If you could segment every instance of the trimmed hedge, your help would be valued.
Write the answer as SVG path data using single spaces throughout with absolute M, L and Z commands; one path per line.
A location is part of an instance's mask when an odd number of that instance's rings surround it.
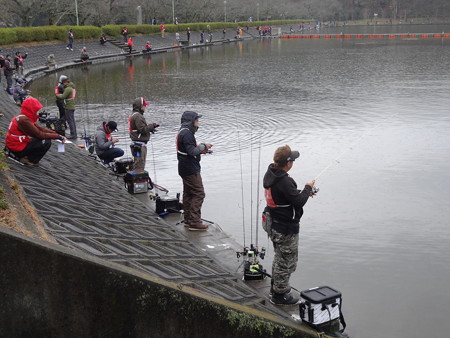
M 6 28 L 0 28 L 0 45 L 7 45 L 17 43 L 37 41 L 57 40 L 66 41 L 69 28 L 72 28 L 76 40 L 85 39 L 97 39 L 102 33 L 102 28 L 91 26 L 41 26 L 39 27 L 28 27 Z
M 108 36 L 116 37 L 120 37 L 123 25 L 107 25 L 100 28 L 93 26 L 51 26 L 29 27 L 5 28 L 0 28 L 0 45 L 7 45 L 16 43 L 38 41 L 56 40 L 63 41 L 67 41 L 67 32 L 71 27 L 76 40 L 85 39 L 98 39 L 102 33 Z M 280 25 L 295 25 L 302 21 L 306 22 L 311 20 L 275 20 L 276 21 L 240 22 L 236 23 L 232 22 L 186 23 L 176 25 L 172 24 L 165 25 L 166 31 L 170 33 L 186 31 L 188 27 L 193 31 L 208 30 L 208 25 L 211 30 L 220 30 L 224 28 L 230 29 L 234 29 L 248 25 L 253 27 L 267 25 L 267 26 Z M 160 33 L 160 25 L 126 25 L 128 31 L 130 35 L 148 35 Z

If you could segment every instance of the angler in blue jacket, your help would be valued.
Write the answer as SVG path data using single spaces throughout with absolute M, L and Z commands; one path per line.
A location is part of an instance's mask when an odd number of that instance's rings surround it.
M 198 129 L 200 116 L 196 112 L 186 111 L 182 114 L 181 121 L 181 127 L 176 139 L 178 164 L 178 171 L 183 181 L 183 198 L 184 220 L 185 226 L 192 231 L 205 231 L 209 227 L 203 223 L 201 219 L 201 209 L 205 196 L 204 189 L 200 172 L 201 168 L 200 164 L 201 154 L 206 154 L 212 146 L 212 144 L 204 143 L 197 144 L 194 134 Z

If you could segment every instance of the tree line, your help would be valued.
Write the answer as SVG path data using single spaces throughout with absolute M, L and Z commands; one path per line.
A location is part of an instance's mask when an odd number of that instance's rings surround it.
M 246 21 L 298 19 L 311 19 L 323 21 L 374 20 L 402 20 L 406 21 L 417 18 L 424 18 L 432 20 L 448 20 L 450 16 L 450 1 L 446 0 L 249 0 L 245 1 L 239 0 L 6 0 L 2 2 L 0 14 L 0 27 L 54 25 L 86 25 L 101 26 L 111 24 L 137 24 L 141 14 L 143 24 L 150 24 L 153 17 L 157 24 L 163 23 L 168 24 L 176 20 L 180 23 L 201 22 Z

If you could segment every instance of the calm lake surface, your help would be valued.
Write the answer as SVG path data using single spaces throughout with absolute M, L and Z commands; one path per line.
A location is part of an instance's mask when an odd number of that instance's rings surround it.
M 79 131 L 93 132 L 100 121 L 113 119 L 118 122 L 122 147 L 129 153 L 126 121 L 131 112 L 131 101 L 138 96 L 143 96 L 152 104 L 145 114 L 147 121 L 158 122 L 161 126 L 152 138 L 146 167 L 154 181 L 168 188 L 174 194 L 183 188 L 178 174 L 174 142 L 183 110 L 193 110 L 203 115 L 197 141 L 213 143 L 214 154 L 202 157 L 202 174 L 207 195 L 203 209 L 204 218 L 218 222 L 226 232 L 242 244 L 257 243 L 268 248 L 268 256 L 261 264 L 270 267 L 273 251 L 260 227 L 257 206 L 263 207 L 262 178 L 276 148 L 287 143 L 302 153 L 290 173 L 300 187 L 317 176 L 318 195 L 308 201 L 301 223 L 299 264 L 291 282 L 298 290 L 326 284 L 342 292 L 344 313 L 348 324 L 347 332 L 354 337 L 447 337 L 450 333 L 450 229 L 449 225 L 450 155 L 450 39 L 414 39 L 336 40 L 270 40 L 236 43 L 208 48 L 143 57 L 62 72 L 71 78 L 78 88 L 76 117 Z M 36 80 L 31 88 L 35 96 L 54 107 L 53 90 L 58 74 Z M 449 27 L 405 26 L 407 32 L 450 31 Z

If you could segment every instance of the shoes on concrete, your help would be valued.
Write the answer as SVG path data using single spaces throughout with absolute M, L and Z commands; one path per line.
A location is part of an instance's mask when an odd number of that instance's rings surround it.
M 188 230 L 189 229 L 191 231 L 205 231 L 209 229 L 208 225 L 203 224 L 199 224 L 195 225 L 189 224 Z
M 66 47 L 67 50 L 69 50 L 69 47 Z
M 67 139 L 72 140 L 73 139 L 77 139 L 77 136 L 73 136 L 71 135 L 67 137 Z
M 108 169 L 112 169 L 112 167 L 110 163 L 106 163 L 102 161 L 101 164 L 102 166 Z
M 270 298 L 270 302 L 275 305 L 294 305 L 299 304 L 300 300 L 300 298 L 289 293 L 288 292 L 281 294 L 273 292 Z
M 31 162 L 28 158 L 27 156 L 21 158 L 20 157 L 19 162 L 29 166 L 38 166 L 38 163 Z
M 72 51 L 73 51 L 73 49 L 69 49 Z

